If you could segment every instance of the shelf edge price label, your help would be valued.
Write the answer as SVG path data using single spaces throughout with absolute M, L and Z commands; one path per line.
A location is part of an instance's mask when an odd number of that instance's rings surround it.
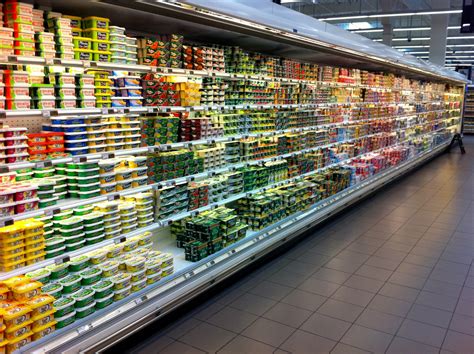
M 50 167 L 52 166 L 52 162 L 50 161 L 40 161 L 35 164 L 35 168 L 41 169 L 43 168 Z
M 73 160 L 73 163 L 78 163 L 87 162 L 87 157 L 85 156 L 81 156 L 83 157 L 75 157 L 71 160 Z
M 185 273 L 184 277 L 187 279 L 188 279 L 194 276 L 195 274 L 195 272 L 193 271 L 189 271 L 191 272 Z
M 12 219 L 5 219 L 7 220 L 0 221 L 0 225 L 1 227 L 5 226 L 9 226 L 14 224 L 14 220 Z
M 148 299 L 147 295 L 145 295 L 141 296 L 142 297 L 136 299 L 135 302 L 136 305 L 138 305 L 148 300 Z
M 82 326 L 77 329 L 77 333 L 80 335 L 92 329 L 93 328 L 92 324 L 87 324 Z
M 127 238 L 126 237 L 122 237 L 114 240 L 114 244 L 118 244 L 126 242 Z
M 70 261 L 70 257 L 69 256 L 65 256 L 55 260 L 55 264 L 57 264 L 57 265 L 66 263 Z
M 118 200 L 120 197 L 120 195 L 118 194 L 110 194 L 112 195 L 107 195 L 107 200 L 110 201 Z

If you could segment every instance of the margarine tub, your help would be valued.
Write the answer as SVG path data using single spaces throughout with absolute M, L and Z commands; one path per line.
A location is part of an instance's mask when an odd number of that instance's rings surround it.
M 59 329 L 63 328 L 75 322 L 75 318 L 76 312 L 74 309 L 73 311 L 61 317 L 58 317 L 57 312 L 56 315 L 57 315 L 56 320 L 56 328 Z
M 99 173 L 102 174 L 106 174 L 114 171 L 119 165 L 119 160 L 117 159 L 107 159 L 105 160 L 100 160 L 98 164 L 99 164 Z
M 24 333 L 24 334 L 6 342 L 7 343 L 6 347 L 8 353 L 11 353 L 30 343 L 32 339 L 33 334 L 34 333 L 30 331 L 26 333 Z
M 84 205 L 86 206 L 81 206 L 73 209 L 73 211 L 74 215 L 82 217 L 83 221 L 86 222 L 87 218 L 88 215 L 93 212 L 94 208 L 92 205 Z
M 38 316 L 30 318 L 33 322 L 32 328 L 33 330 L 34 331 L 40 327 L 49 324 L 54 321 L 54 316 L 55 310 L 51 304 L 52 309 Z
M 89 264 L 90 257 L 85 255 L 80 255 L 82 256 L 75 257 L 71 259 L 68 263 L 69 271 L 74 272 L 78 272 L 88 267 L 88 262 Z
M 87 227 L 91 225 L 95 225 L 99 223 L 103 222 L 103 218 L 104 214 L 102 212 L 96 211 L 94 211 L 90 213 L 82 216 L 84 227 L 85 225 L 87 231 Z
M 162 269 L 162 277 L 165 277 L 170 275 L 173 274 L 174 270 L 174 268 L 172 264 L 171 266 L 170 266 L 163 268 Z
M 89 254 L 90 259 L 89 260 L 91 264 L 95 265 L 99 265 L 107 261 L 107 253 L 109 253 L 105 250 L 97 250 Z
M 147 275 L 147 284 L 152 284 L 160 280 L 161 280 L 161 269 L 158 273 L 154 273 L 154 274 Z
M 38 340 L 54 332 L 55 330 L 55 326 L 57 322 L 53 320 L 53 321 L 50 322 L 40 327 L 36 328 L 33 329 L 33 337 L 32 337 L 34 341 Z
M 43 293 L 48 294 L 52 296 L 57 299 L 58 298 L 61 296 L 62 292 L 63 286 L 57 283 L 52 283 L 44 285 L 43 284 L 42 291 Z
M 63 287 L 63 293 L 65 294 L 69 294 L 73 293 L 79 289 L 81 285 L 81 277 L 78 275 L 71 274 L 67 276 L 58 281 Z
M 85 306 L 84 307 L 76 308 L 76 316 L 78 319 L 83 318 L 95 312 L 95 307 L 96 303 L 97 302 L 93 301 L 92 302 Z
M 118 301 L 123 299 L 130 295 L 131 293 L 131 288 L 132 288 L 131 284 L 126 287 L 119 290 L 115 290 L 114 293 L 114 301 Z
M 139 240 L 139 244 L 140 246 L 147 245 L 152 243 L 152 238 L 153 236 L 151 232 L 145 232 L 142 234 L 137 236 L 138 240 Z
M 7 308 L 3 309 L 3 317 L 4 323 L 7 327 L 12 328 L 18 327 L 25 323 L 29 321 L 31 316 L 31 308 L 24 304 L 19 303 L 15 303 Z
M 102 276 L 106 278 L 114 276 L 118 274 L 119 270 L 119 263 L 115 261 L 107 261 L 99 265 L 99 269 L 102 271 Z
M 147 159 L 147 157 L 145 156 L 135 156 L 133 157 L 127 157 L 126 160 L 130 168 L 137 168 L 146 167 Z
M 117 245 L 112 245 L 105 248 L 107 255 L 108 258 L 115 258 L 120 255 L 120 254 L 122 251 L 124 246 L 121 244 L 115 244 Z
M 5 338 L 10 341 L 22 336 L 27 333 L 33 333 L 31 332 L 32 322 L 34 322 L 30 320 L 20 325 L 12 327 L 7 327 L 4 333 Z
M 145 288 L 147 284 L 147 278 L 145 277 L 142 279 L 131 283 L 131 291 L 133 292 L 137 292 Z
M 64 277 L 68 274 L 68 264 L 66 263 L 62 263 L 64 264 L 50 265 L 45 268 L 51 272 L 50 278 L 53 280 L 60 279 Z
M 89 268 L 79 273 L 82 279 L 82 282 L 81 280 L 83 286 L 88 286 L 97 283 L 101 278 L 102 272 L 100 269 L 94 268 Z
M 50 295 L 46 294 L 41 294 L 26 302 L 27 305 L 32 309 L 31 316 L 32 318 L 39 317 L 44 314 L 52 310 L 53 310 L 53 303 L 56 299 Z
M 119 291 L 128 288 L 130 288 L 131 280 L 131 274 L 121 273 L 114 276 L 109 279 L 114 283 L 114 291 Z
M 108 296 L 113 293 L 114 283 L 108 279 L 104 279 L 91 286 L 91 289 L 94 290 L 94 297 L 96 301 L 100 299 L 102 299 Z
M 11 287 L 12 295 L 13 293 L 13 298 L 18 301 L 27 301 L 38 295 L 40 292 L 42 284 L 40 282 L 36 281 L 31 281 L 31 282 L 24 284 L 17 285 L 13 287 Z
M 108 306 L 114 302 L 114 293 L 111 293 L 106 296 L 102 298 L 98 299 L 95 300 L 95 307 L 98 309 L 102 309 Z
M 146 279 L 146 270 L 144 269 L 136 272 L 132 272 L 128 273 L 131 275 L 131 282 L 137 282 L 141 280 Z
M 40 269 L 27 273 L 26 272 L 26 277 L 27 277 L 33 280 L 38 281 L 43 284 L 45 284 L 49 283 L 50 279 L 51 271 L 50 271 L 47 269 Z
M 162 265 L 162 259 L 158 258 L 153 258 L 155 259 L 148 259 L 145 266 L 146 268 L 146 275 L 150 275 L 158 273 L 161 273 Z

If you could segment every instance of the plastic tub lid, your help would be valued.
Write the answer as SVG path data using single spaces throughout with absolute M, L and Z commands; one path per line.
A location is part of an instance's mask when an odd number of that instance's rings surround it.
M 88 233 L 89 234 L 99 232 L 104 231 L 104 227 L 103 227 L 90 231 L 85 231 L 86 236 L 85 234 L 86 238 Z
M 122 229 L 118 229 L 118 230 L 111 231 L 107 232 L 106 230 L 105 235 L 107 236 L 111 236 L 112 234 L 112 236 L 116 234 L 118 234 L 122 232 Z
M 96 190 L 84 192 L 78 191 L 75 192 L 81 195 L 92 194 L 96 193 L 100 193 L 100 189 L 96 189 Z

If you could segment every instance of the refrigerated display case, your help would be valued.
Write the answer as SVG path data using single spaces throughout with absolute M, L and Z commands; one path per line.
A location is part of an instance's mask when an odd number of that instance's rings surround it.
M 26 333 L 3 344 L 23 352 L 97 352 L 117 342 L 304 232 L 444 151 L 454 134 L 460 131 L 465 79 L 458 74 L 423 62 L 382 45 L 268 2 L 256 10 L 249 1 L 231 2 L 75 1 L 51 1 L 53 13 L 43 12 L 60 48 L 73 48 L 73 59 L 58 50 L 51 58 L 38 49 L 38 56 L 8 55 L 0 58 L 6 69 L 9 108 L 0 112 L 4 124 L 3 137 L 6 146 L 1 179 L 17 189 L 2 191 L 0 280 L 7 281 L 5 291 L 16 294 L 28 275 L 37 292 L 54 297 L 55 316 L 41 328 L 41 317 L 25 325 Z M 16 97 L 11 82 L 24 80 L 25 74 L 29 81 L 45 78 L 55 81 L 27 86 L 32 97 Z M 139 48 L 135 58 L 109 54 L 99 49 L 126 48 L 129 39 L 128 49 Z M 63 35 L 69 31 L 90 36 L 115 36 L 115 41 L 77 36 L 69 47 Z M 20 101 L 32 109 L 21 109 Z M 116 49 L 115 54 L 131 51 Z M 93 90 L 93 97 L 84 93 Z

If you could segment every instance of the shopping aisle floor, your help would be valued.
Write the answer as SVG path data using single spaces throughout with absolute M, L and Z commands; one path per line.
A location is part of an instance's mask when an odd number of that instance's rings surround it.
M 409 354 L 440 353 L 474 353 L 474 138 L 465 138 L 467 154 L 462 156 L 457 148 L 450 154 L 444 154 L 419 170 L 369 199 L 308 237 L 288 251 L 217 295 L 137 348 L 136 353 L 279 353 L 388 353 Z

